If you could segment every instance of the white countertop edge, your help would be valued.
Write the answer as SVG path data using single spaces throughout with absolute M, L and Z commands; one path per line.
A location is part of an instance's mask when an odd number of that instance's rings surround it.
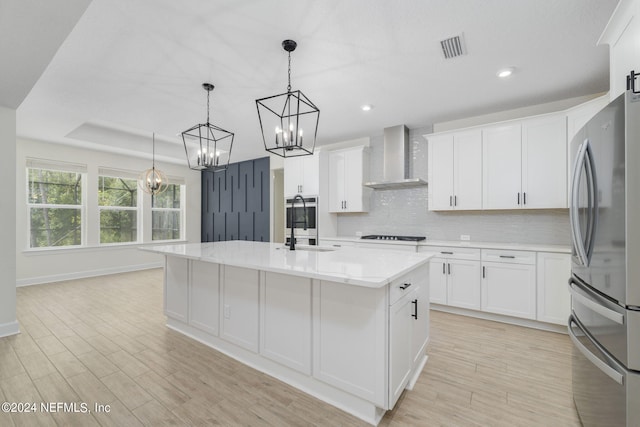
M 428 253 L 413 254 L 424 258 L 409 268 L 404 269 L 395 274 L 382 278 L 374 278 L 366 280 L 350 277 L 341 273 L 325 274 L 306 271 L 293 270 L 274 267 L 256 264 L 244 264 L 235 262 L 231 262 L 213 257 L 201 257 L 163 251 L 161 248 L 147 247 L 139 247 L 140 250 L 161 254 L 167 256 L 173 256 L 188 259 L 225 265 L 242 268 L 253 269 L 261 271 L 277 273 L 320 280 L 335 282 L 364 287 L 373 288 L 380 288 L 385 286 L 412 270 L 428 263 L 433 256 L 438 255 L 435 253 Z
M 352 242 L 357 243 L 372 243 L 409 246 L 437 246 L 460 247 L 465 247 L 483 249 L 523 250 L 528 251 L 562 253 L 571 253 L 571 247 L 567 245 L 538 244 L 516 243 L 485 242 L 477 241 L 456 241 L 434 240 L 426 240 L 417 242 L 365 239 L 348 236 L 337 236 L 335 237 L 320 237 L 319 240 Z

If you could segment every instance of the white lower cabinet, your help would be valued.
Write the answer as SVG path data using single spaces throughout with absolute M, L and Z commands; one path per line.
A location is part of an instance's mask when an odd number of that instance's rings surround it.
M 571 311 L 571 300 L 567 282 L 571 273 L 571 254 L 549 253 L 538 252 L 537 257 L 537 320 L 562 325 L 566 325 Z
M 536 277 L 535 252 L 513 251 L 482 250 L 482 273 L 481 310 L 489 312 L 529 319 L 536 319 Z
M 191 267 L 189 301 L 190 308 L 189 313 L 189 324 L 217 337 L 219 330 L 219 264 L 197 261 L 191 261 Z
M 266 272 L 264 284 L 261 288 L 260 309 L 261 316 L 260 327 L 260 353 L 264 356 L 282 364 L 309 375 L 311 374 L 311 333 L 312 329 L 311 320 L 311 279 L 275 273 Z
M 415 301 L 417 301 L 417 289 L 415 289 L 390 306 L 390 345 L 389 378 L 390 385 L 389 390 L 389 394 L 390 406 L 393 407 L 403 391 L 409 379 L 414 358 L 413 351 L 413 334 L 414 320 L 412 316 L 414 312 Z
M 167 316 L 187 323 L 188 315 L 188 286 L 189 274 L 188 270 L 189 260 L 185 258 L 171 257 L 167 257 L 165 264 L 165 298 L 164 311 Z
M 258 336 L 259 328 L 258 323 L 259 303 L 259 272 L 255 270 L 229 266 L 223 266 L 223 279 L 221 292 L 222 304 L 221 337 L 239 346 L 257 353 L 258 349 Z
M 412 337 L 412 344 L 413 366 L 416 367 L 425 354 L 429 338 L 430 319 L 429 314 L 430 305 L 429 288 L 428 284 L 423 280 L 417 290 L 415 308 L 414 327 Z M 427 278 L 428 266 L 424 266 L 420 274 Z
M 434 303 L 478 310 L 480 309 L 480 249 L 471 248 L 421 247 L 420 252 L 435 251 L 439 255 L 431 259 L 430 264 L 429 282 L 430 288 L 430 301 Z
M 369 401 L 380 407 L 386 407 L 385 370 L 385 361 L 387 354 L 386 345 L 387 341 L 386 288 L 366 288 L 325 281 L 314 284 L 313 299 L 314 327 L 313 340 L 313 374 L 315 378 Z

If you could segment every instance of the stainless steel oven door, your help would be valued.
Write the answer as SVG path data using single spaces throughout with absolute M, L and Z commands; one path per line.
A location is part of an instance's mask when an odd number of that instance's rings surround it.
M 299 200 L 295 203 L 295 207 L 292 207 L 292 199 L 286 199 L 285 208 L 285 228 L 290 231 L 291 227 L 291 221 L 293 217 L 295 223 L 293 228 L 303 230 L 306 222 L 306 226 L 307 230 L 317 230 L 317 220 L 318 216 L 317 207 L 317 197 L 304 197 L 306 209 Z M 314 233 L 306 233 L 310 235 Z
M 581 421 L 584 427 L 618 426 L 627 427 L 640 425 L 640 373 L 628 370 L 607 353 L 587 331 L 581 323 L 572 315 L 569 319 L 568 332 L 573 343 L 572 358 L 572 376 L 574 401 Z

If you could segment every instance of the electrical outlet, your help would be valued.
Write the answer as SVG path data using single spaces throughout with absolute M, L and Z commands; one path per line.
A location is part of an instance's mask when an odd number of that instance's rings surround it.
M 463 241 L 470 241 L 470 235 L 461 234 L 460 236 L 460 240 Z
M 226 304 L 224 306 L 224 317 L 225 319 L 229 319 L 230 317 L 230 306 Z

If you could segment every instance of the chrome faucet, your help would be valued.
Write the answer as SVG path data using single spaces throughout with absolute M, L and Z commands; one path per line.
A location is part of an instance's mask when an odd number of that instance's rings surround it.
M 303 204 L 304 214 L 304 230 L 307 230 L 307 217 L 306 204 L 304 199 L 299 193 L 291 200 L 291 230 L 290 243 L 289 247 L 291 251 L 295 250 L 295 238 L 294 233 L 295 225 L 300 222 L 295 220 L 294 212 L 295 210 L 295 203 L 297 199 L 301 200 Z

